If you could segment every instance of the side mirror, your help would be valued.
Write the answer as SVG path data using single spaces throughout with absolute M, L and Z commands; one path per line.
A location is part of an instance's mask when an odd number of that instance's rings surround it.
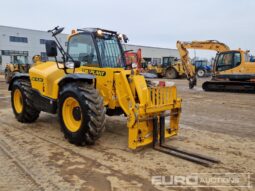
M 48 57 L 57 57 L 58 53 L 58 50 L 56 42 L 53 40 L 47 40 L 46 43 L 46 53 Z
M 124 42 L 127 43 L 129 39 L 128 39 L 127 35 L 124 34 L 123 37 Z
M 55 28 L 57 29 L 53 32 L 53 36 L 55 36 L 63 32 L 64 28 L 64 27 L 60 28 Z
M 79 61 L 74 61 L 74 66 L 75 68 L 79 68 L 81 64 L 81 62 Z

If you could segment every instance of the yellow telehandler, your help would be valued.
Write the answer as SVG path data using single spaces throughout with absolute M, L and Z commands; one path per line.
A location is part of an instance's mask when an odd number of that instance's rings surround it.
M 179 122 L 181 110 L 181 99 L 177 97 L 177 91 L 175 85 L 167 86 L 160 82 L 160 86 L 148 87 L 144 77 L 138 73 L 137 69 L 125 70 L 125 59 L 124 52 L 122 48 L 121 41 L 127 41 L 127 37 L 114 31 L 106 30 L 97 28 L 73 30 L 68 39 L 67 53 L 63 48 L 56 37 L 64 29 L 57 27 L 50 31 L 55 40 L 46 41 L 46 48 L 47 56 L 55 58 L 55 62 L 51 61 L 38 63 L 31 68 L 28 74 L 18 73 L 13 77 L 9 85 L 13 111 L 18 121 L 25 123 L 32 123 L 38 118 L 41 111 L 58 115 L 61 127 L 65 137 L 72 143 L 76 145 L 87 145 L 94 144 L 97 139 L 101 136 L 105 128 L 105 114 L 112 115 L 119 115 L 123 114 L 127 117 L 128 139 L 128 148 L 135 149 L 152 143 L 154 149 L 205 165 L 209 165 L 217 161 L 205 156 L 197 155 L 165 145 L 165 139 L 177 135 L 179 127 Z M 57 59 L 58 50 L 62 55 L 63 62 L 59 62 Z M 169 126 L 165 127 L 165 117 L 170 117 L 170 122 Z

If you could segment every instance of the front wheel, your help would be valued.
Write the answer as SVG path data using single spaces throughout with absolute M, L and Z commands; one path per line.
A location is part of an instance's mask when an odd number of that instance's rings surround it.
M 89 145 L 94 144 L 96 140 L 100 137 L 105 128 L 105 112 L 102 98 L 97 90 L 91 85 L 84 82 L 71 83 L 64 85 L 60 93 L 59 102 L 59 106 L 58 114 L 62 130 L 66 138 L 72 143 L 76 145 Z

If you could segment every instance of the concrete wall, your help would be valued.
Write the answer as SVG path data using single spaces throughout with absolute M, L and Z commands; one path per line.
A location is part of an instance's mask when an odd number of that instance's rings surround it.
M 142 57 L 147 58 L 151 58 L 153 63 L 154 58 L 155 59 L 157 60 L 159 59 L 161 60 L 160 63 L 162 64 L 162 58 L 165 57 L 175 57 L 180 58 L 180 57 L 179 53 L 177 49 L 163 48 L 158 47 L 142 46 L 138 45 L 126 44 L 127 45 L 123 45 L 125 50 L 130 50 L 137 51 L 140 47 L 142 50 Z
M 132 50 L 137 51 L 140 47 L 142 50 L 143 57 L 175 57 L 179 58 L 180 57 L 177 49 L 163 48 L 158 47 L 154 47 L 138 45 L 129 44 L 125 44 L 124 46 L 126 50 Z

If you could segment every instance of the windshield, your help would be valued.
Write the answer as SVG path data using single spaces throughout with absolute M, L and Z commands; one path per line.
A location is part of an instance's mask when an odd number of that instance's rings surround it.
M 92 66 L 90 67 L 96 66 L 94 67 L 99 66 L 95 47 L 91 35 L 87 34 L 80 34 L 72 37 L 69 42 L 68 50 L 69 54 L 75 61 L 79 61 L 81 62 L 81 66 Z
M 96 39 L 99 50 L 100 55 L 102 63 L 102 67 L 120 68 L 124 67 L 125 64 L 124 63 L 123 57 L 118 40 L 115 36 L 105 36 L 102 38 L 98 38 Z
M 27 57 L 23 56 L 15 56 L 17 55 L 13 56 L 13 60 L 12 63 L 17 64 L 27 64 L 28 62 Z
M 209 63 L 205 60 L 203 61 L 195 61 L 195 63 L 196 67 L 205 66 L 209 65 L 207 64 Z
M 206 61 L 202 61 L 202 66 L 207 66 L 208 64 L 208 62 Z

